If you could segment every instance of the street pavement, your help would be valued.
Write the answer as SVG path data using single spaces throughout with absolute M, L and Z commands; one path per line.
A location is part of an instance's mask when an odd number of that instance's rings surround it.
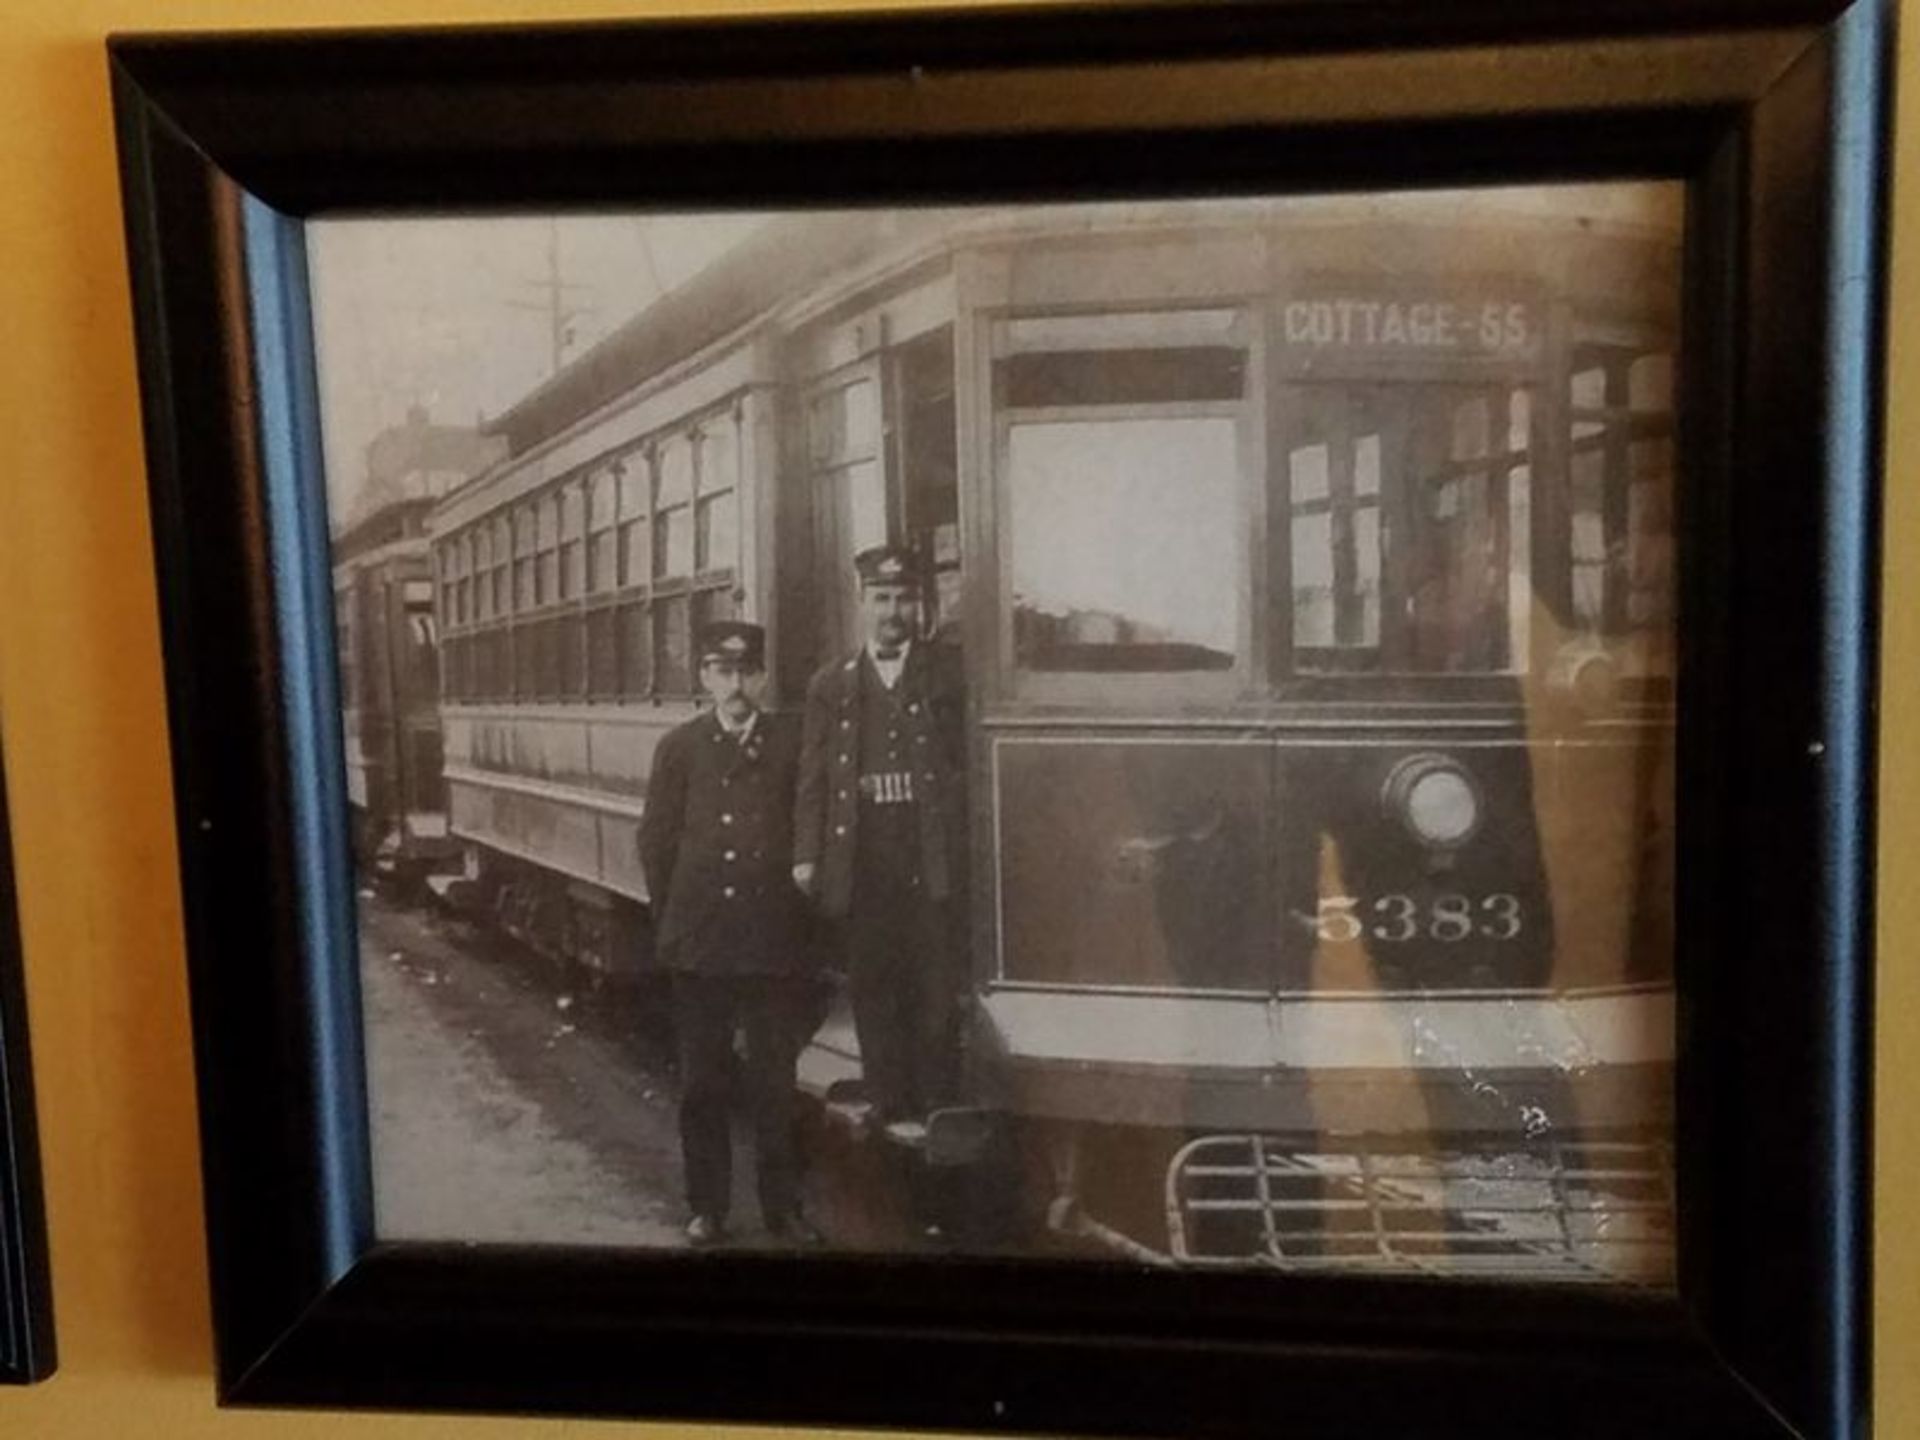
M 649 1071 L 622 1042 L 583 1024 L 573 997 L 532 983 L 506 947 L 487 944 L 478 930 L 430 913 L 397 908 L 372 892 L 360 895 L 361 966 L 378 1235 L 385 1239 L 671 1247 L 681 1244 L 678 1157 L 671 1095 L 663 1078 Z M 492 961 L 475 952 L 495 949 Z

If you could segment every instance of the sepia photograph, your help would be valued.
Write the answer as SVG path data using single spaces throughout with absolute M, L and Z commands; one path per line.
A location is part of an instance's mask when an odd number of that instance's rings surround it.
M 323 436 L 378 1233 L 382 1239 L 735 1251 L 997 1256 L 1153 1267 L 1410 1274 L 1669 1289 L 1674 1283 L 1675 437 L 1685 186 L 1623 182 L 1349 194 L 820 211 L 316 218 L 305 226 Z

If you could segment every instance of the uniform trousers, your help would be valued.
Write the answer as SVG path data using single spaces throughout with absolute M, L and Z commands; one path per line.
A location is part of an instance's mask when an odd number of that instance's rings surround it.
M 813 1000 L 815 983 L 800 977 L 757 975 L 719 976 L 678 973 L 673 988 L 681 1086 L 679 1121 L 688 1205 L 693 1213 L 725 1218 L 731 1197 L 732 1156 L 730 1111 L 736 1031 L 745 1035 L 743 1077 L 753 1134 L 758 1196 L 763 1218 L 774 1223 L 795 1215 L 800 1205 L 795 1070 Z
M 953 1097 L 958 1060 L 958 983 L 953 905 L 928 899 L 918 873 L 918 817 L 914 805 L 872 805 L 862 808 L 851 903 L 844 930 L 848 984 L 865 1085 L 879 1120 L 918 1119 Z

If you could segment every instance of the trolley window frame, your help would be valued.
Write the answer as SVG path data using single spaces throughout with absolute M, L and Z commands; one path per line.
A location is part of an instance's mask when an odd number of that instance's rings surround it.
M 990 665 L 989 690 L 1007 692 L 1016 703 L 1069 705 L 1096 710 L 1229 705 L 1260 689 L 1264 679 L 1260 525 L 1242 527 L 1229 558 L 1233 643 L 1229 664 L 1218 668 L 1170 665 L 1133 671 L 1023 665 L 1019 654 L 1016 555 L 1024 543 L 1013 494 L 1012 432 L 1021 425 L 1230 421 L 1235 458 L 1229 496 L 1243 516 L 1262 514 L 1263 433 L 1264 333 L 1256 301 L 1229 291 L 1199 288 L 1154 296 L 1154 304 L 1132 296 L 1104 300 L 1096 290 L 1073 296 L 1076 304 L 1062 305 L 1056 297 L 976 311 L 965 320 L 984 331 L 985 379 L 979 402 L 989 428 L 983 444 L 990 464 L 978 477 L 994 517 L 972 548 L 994 556 L 996 645 L 973 669 L 977 676 Z M 1238 397 L 1138 397 L 1031 405 L 1005 400 L 1002 368 L 1020 357 L 1189 348 L 1201 344 L 1238 350 L 1243 358 Z M 1136 322 L 1146 332 L 1160 316 L 1221 315 L 1220 326 L 1197 323 L 1138 337 L 1130 347 L 1092 338 L 1072 350 L 1016 335 L 1019 325 L 1097 321 Z
M 199 1073 L 219 1390 L 225 1403 L 527 1411 L 1041 1433 L 1264 1435 L 1283 1406 L 1296 1432 L 1526 1436 L 1546 1412 L 1574 1436 L 1724 1433 L 1834 1437 L 1858 1433 L 1867 1410 L 1865 1072 L 1871 919 L 1871 598 L 1887 0 L 1609 0 L 1530 13 L 1490 0 L 1437 5 L 1348 1 L 1261 9 L 1126 9 L 334 35 L 117 37 L 110 45 L 154 510 Z M 1681 1285 L 1678 1299 L 1380 1280 L 1177 1274 L 938 1259 L 699 1257 L 374 1243 L 343 801 L 340 738 L 300 218 L 332 209 L 648 203 L 656 208 L 1321 188 L 1677 174 L 1693 187 L 1684 416 L 1695 484 L 1684 519 L 1681 733 Z

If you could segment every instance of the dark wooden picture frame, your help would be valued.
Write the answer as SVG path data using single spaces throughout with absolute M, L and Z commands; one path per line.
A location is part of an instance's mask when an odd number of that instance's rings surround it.
M 45 1378 L 55 1367 L 55 1354 L 49 1268 L 26 1019 L 24 981 L 4 777 L 0 775 L 0 1383 L 23 1384 Z
M 1157 1435 L 1347 1434 L 1852 1436 L 1866 1427 L 1870 852 L 1882 197 L 1889 7 L 1874 0 L 1602 0 L 1525 12 L 1500 3 L 1317 3 L 344 34 L 119 37 L 110 42 L 161 585 L 202 1116 L 220 1393 L 227 1403 L 527 1411 L 958 1430 Z M 326 211 L 642 205 L 656 208 L 1297 191 L 1628 177 L 1678 177 L 1689 184 L 1678 877 L 1680 1283 L 1677 1296 L 1368 1278 L 1177 1273 L 952 1259 L 688 1256 L 376 1243 L 343 799 L 314 363 L 301 220 Z

